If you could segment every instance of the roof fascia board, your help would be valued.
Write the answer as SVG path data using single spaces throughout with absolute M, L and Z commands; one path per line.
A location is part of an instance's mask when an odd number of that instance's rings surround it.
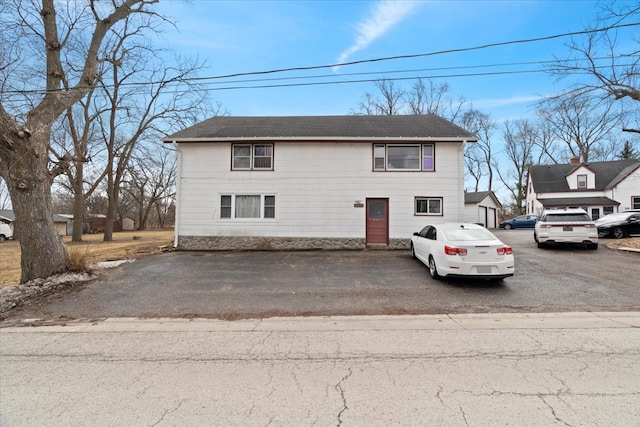
M 203 142 L 253 142 L 258 141 L 281 142 L 330 142 L 334 141 L 349 142 L 441 142 L 464 143 L 475 143 L 478 139 L 471 138 L 449 137 L 236 137 L 215 138 L 207 137 L 199 138 L 167 139 L 161 139 L 165 143 L 180 143 Z

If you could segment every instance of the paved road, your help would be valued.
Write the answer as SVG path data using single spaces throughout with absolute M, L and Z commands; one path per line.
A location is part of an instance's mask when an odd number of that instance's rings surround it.
M 445 314 L 456 313 L 599 311 L 640 311 L 640 255 L 613 251 L 601 246 L 596 252 L 577 247 L 538 249 L 532 238 L 532 230 L 510 230 L 496 233 L 507 243 L 514 247 L 516 259 L 516 275 L 500 283 L 467 280 L 435 281 L 429 277 L 426 267 L 411 258 L 407 251 L 213 252 L 178 252 L 162 254 L 107 271 L 102 278 L 76 291 L 43 301 L 24 310 L 13 312 L 9 315 L 17 319 L 36 318 L 179 317 L 202 317 L 227 319 L 306 315 Z
M 8 427 L 55 426 L 385 426 L 398 425 L 453 426 L 639 426 L 640 422 L 640 319 L 639 313 L 569 313 L 561 314 L 530 314 L 288 318 L 229 321 L 198 319 L 135 320 L 119 318 L 93 323 L 69 323 L 65 326 L 0 328 L 0 425 Z

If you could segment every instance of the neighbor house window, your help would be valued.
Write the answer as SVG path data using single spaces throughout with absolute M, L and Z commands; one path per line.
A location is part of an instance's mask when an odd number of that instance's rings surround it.
M 635 210 L 640 210 L 640 196 L 632 196 L 631 199 L 632 209 Z
M 220 201 L 221 201 L 220 218 L 243 219 L 252 219 L 275 218 L 275 195 L 221 195 Z
M 273 170 L 273 144 L 233 144 L 232 149 L 232 170 Z
M 375 171 L 435 171 L 435 152 L 434 144 L 424 144 L 420 145 L 416 144 L 408 145 L 386 144 L 375 144 L 373 152 L 373 166 Z
M 587 187 L 587 175 L 578 175 L 577 178 L 578 189 L 586 189 Z
M 442 198 L 438 197 L 415 197 L 415 215 L 442 215 Z
M 603 209 L 603 215 L 605 215 L 612 214 L 614 211 L 614 207 L 612 206 L 604 206 Z

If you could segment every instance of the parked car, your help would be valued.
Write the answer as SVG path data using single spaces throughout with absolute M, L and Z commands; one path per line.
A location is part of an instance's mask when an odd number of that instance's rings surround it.
M 419 260 L 428 266 L 430 276 L 435 279 L 442 277 L 458 277 L 463 276 L 476 278 L 500 280 L 514 275 L 514 258 L 512 248 L 506 245 L 492 233 L 482 226 L 468 223 L 448 223 L 425 226 L 420 232 L 413 233 L 410 246 L 412 257 Z
M 625 212 L 609 214 L 595 221 L 599 236 L 606 237 L 621 238 L 634 235 L 640 235 L 640 212 L 636 211 L 627 211 Z
M 539 248 L 551 243 L 571 243 L 584 244 L 589 248 L 594 250 L 598 248 L 598 231 L 595 222 L 592 220 L 584 209 L 565 209 L 561 210 L 545 210 L 535 226 L 534 235 L 534 239 L 537 243 Z
M 4 223 L 0 223 L 0 241 L 4 241 L 4 240 L 13 238 L 13 234 L 12 230 L 8 224 Z
M 511 229 L 528 228 L 534 228 L 536 223 L 538 219 L 538 215 L 521 215 L 504 221 L 499 224 L 499 228 L 503 228 L 507 230 Z

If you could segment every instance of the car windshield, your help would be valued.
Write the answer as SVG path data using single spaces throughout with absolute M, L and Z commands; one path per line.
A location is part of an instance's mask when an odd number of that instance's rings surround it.
M 589 217 L 586 213 L 558 213 L 556 214 L 547 214 L 545 218 L 545 222 L 563 222 L 584 221 L 591 221 Z
M 465 229 L 461 228 L 459 229 L 455 229 L 445 230 L 444 233 L 445 239 L 449 241 L 469 241 L 490 240 L 494 240 L 495 236 L 491 233 L 485 229 L 479 228 L 469 229 Z

